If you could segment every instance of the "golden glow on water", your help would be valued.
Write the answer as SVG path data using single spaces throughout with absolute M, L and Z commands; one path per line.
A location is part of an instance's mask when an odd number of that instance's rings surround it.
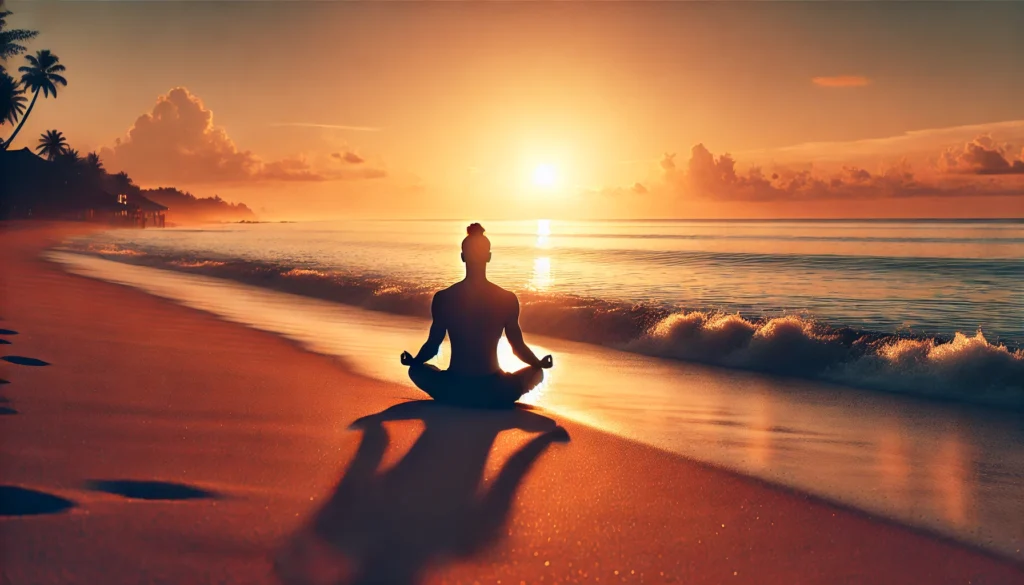
M 908 504 L 907 492 L 911 469 L 907 457 L 907 445 L 898 427 L 886 425 L 879 430 L 877 459 L 876 463 L 879 476 L 879 487 L 885 497 L 892 500 L 898 506 L 903 506 Z
M 550 220 L 542 219 L 537 221 L 537 238 L 535 244 L 535 248 L 546 249 L 551 247 L 550 241 L 551 231 Z
M 770 466 L 771 462 L 773 435 L 773 427 L 770 397 L 760 393 L 751 396 L 753 411 L 752 430 L 749 443 L 749 459 L 751 464 L 759 469 L 764 469 Z
M 551 258 L 549 255 L 534 257 L 532 274 L 528 286 L 532 291 L 544 291 L 550 288 L 553 283 L 551 268 Z M 551 221 L 543 218 L 537 221 L 536 232 L 537 236 L 535 247 L 539 249 L 546 250 L 551 248 L 550 238 L 551 234 Z
M 542 237 L 551 235 L 551 231 L 550 220 L 546 219 L 541 219 L 537 221 L 537 235 Z
M 530 283 L 530 289 L 537 291 L 542 291 L 547 289 L 552 285 L 551 268 L 551 261 L 549 257 L 539 257 L 534 260 L 533 273 Z
M 973 480 L 970 459 L 966 453 L 967 449 L 956 432 L 941 437 L 935 449 L 931 469 L 935 486 L 940 495 L 939 502 L 943 508 L 939 512 L 948 521 L 958 527 L 964 527 L 973 523 L 971 517 L 972 486 Z

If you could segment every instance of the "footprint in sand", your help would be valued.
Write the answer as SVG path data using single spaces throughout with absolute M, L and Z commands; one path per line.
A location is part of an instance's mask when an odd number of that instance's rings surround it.
M 0 485 L 0 517 L 7 516 L 17 516 L 51 514 L 68 510 L 77 505 L 73 501 L 39 491 L 8 485 Z
M 94 490 L 122 496 L 130 499 L 162 500 L 216 499 L 221 497 L 219 494 L 199 488 L 185 484 L 169 482 L 134 480 L 94 480 L 87 483 L 87 488 Z
M 18 333 L 17 331 L 6 329 L 0 329 L 0 335 L 17 335 Z
M 51 365 L 47 362 L 34 358 L 19 356 L 4 356 L 0 359 L 14 364 L 26 366 L 46 366 Z

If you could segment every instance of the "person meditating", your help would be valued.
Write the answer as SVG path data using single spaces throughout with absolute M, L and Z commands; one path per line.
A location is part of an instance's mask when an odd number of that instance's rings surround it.
M 519 321 L 520 306 L 516 295 L 488 281 L 486 275 L 486 267 L 491 258 L 490 242 L 479 222 L 467 227 L 467 235 L 462 244 L 462 259 L 466 266 L 466 279 L 434 294 L 431 310 L 433 320 L 426 342 L 414 357 L 408 352 L 401 353 L 401 363 L 409 367 L 409 376 L 416 385 L 437 401 L 468 406 L 499 408 L 510 407 L 523 395 L 543 381 L 543 369 L 553 367 L 552 355 L 539 359 L 525 343 Z M 514 354 L 528 366 L 513 373 L 505 372 L 498 367 L 497 346 L 504 331 Z M 425 363 L 436 355 L 446 334 L 450 336 L 451 358 L 448 371 Z

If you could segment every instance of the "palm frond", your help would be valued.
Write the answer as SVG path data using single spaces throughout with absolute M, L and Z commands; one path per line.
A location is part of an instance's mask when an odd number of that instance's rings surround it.
M 18 82 L 8 74 L 0 72 L 0 125 L 8 122 L 13 125 L 24 112 L 26 99 L 24 96 L 24 90 L 20 88 Z
M 7 27 L 6 17 L 12 14 L 10 11 L 0 10 L 0 59 L 6 59 L 25 52 L 27 48 L 18 43 L 34 38 L 38 35 L 38 31 L 34 31 L 23 29 L 15 29 L 3 30 Z

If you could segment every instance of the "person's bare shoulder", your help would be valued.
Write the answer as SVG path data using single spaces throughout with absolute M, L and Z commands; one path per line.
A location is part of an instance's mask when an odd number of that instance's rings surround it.
M 432 305 L 435 309 L 443 307 L 449 303 L 452 296 L 452 287 L 447 287 L 449 288 L 437 290 L 434 294 L 432 300 Z
M 513 292 L 504 289 L 500 289 L 502 294 L 503 302 L 504 306 L 511 312 L 515 312 L 519 306 L 519 301 L 517 295 Z

